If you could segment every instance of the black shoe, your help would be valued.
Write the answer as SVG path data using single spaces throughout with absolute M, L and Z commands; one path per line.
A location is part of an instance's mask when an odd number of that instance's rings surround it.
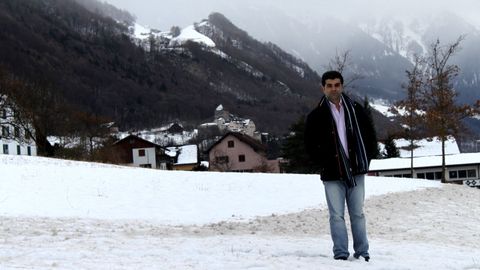
M 369 256 L 365 256 L 364 258 L 366 262 L 369 262 L 370 258 Z M 360 258 L 360 255 L 354 255 L 355 258 L 358 259 Z
M 346 260 L 349 258 L 346 256 L 340 256 L 342 257 L 333 258 L 336 260 Z

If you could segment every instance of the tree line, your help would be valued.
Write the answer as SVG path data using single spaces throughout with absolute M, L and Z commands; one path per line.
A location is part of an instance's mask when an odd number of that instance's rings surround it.
M 2 139 L 13 140 L 21 142 L 33 141 L 37 147 L 38 155 L 85 160 L 107 161 L 108 156 L 103 153 L 114 138 L 109 137 L 110 132 L 107 125 L 112 120 L 103 116 L 87 113 L 68 103 L 55 88 L 51 87 L 47 82 L 33 82 L 10 73 L 5 67 L 0 67 L 0 111 L 4 113 L 0 119 L 0 125 L 4 128 L 11 128 L 22 131 L 21 136 L 18 132 L 2 133 Z M 67 138 L 72 141 L 79 140 L 72 148 L 53 144 L 48 140 L 48 136 L 55 136 L 59 138 Z

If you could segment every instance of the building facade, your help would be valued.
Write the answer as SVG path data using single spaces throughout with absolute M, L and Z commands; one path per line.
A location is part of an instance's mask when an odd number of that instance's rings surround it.
M 231 132 L 226 134 L 212 146 L 208 150 L 210 170 L 215 171 L 244 172 L 279 172 L 278 160 L 268 160 L 266 156 L 266 147 L 258 141 L 244 134 L 240 133 Z
M 114 143 L 113 147 L 116 157 L 115 162 L 121 164 L 134 166 L 147 168 L 164 169 L 164 170 L 168 169 L 168 165 L 172 163 L 170 157 L 165 153 L 166 149 L 157 144 L 151 142 L 134 135 L 130 135 Z
M 0 112 L 1 133 L 0 134 L 0 145 L 2 148 L 0 154 L 11 155 L 22 155 L 37 156 L 37 147 L 34 141 L 31 137 L 29 131 L 14 124 L 15 123 L 14 118 L 13 112 L 6 108 L 2 108 Z
M 408 178 L 416 178 L 432 180 L 440 180 L 442 176 L 442 156 L 429 156 L 425 157 L 413 157 L 413 175 L 411 175 L 411 158 L 396 158 L 373 160 L 370 165 L 370 174 L 378 176 Z M 475 186 L 480 188 L 480 153 L 464 153 L 462 154 L 446 155 L 446 181 L 452 183 L 463 184 L 471 186 Z

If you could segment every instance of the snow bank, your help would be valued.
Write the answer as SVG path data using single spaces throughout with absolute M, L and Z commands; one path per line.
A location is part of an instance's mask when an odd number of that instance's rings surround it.
M 83 162 L 78 162 L 36 157 L 0 155 L 0 170 L 3 174 L 0 183 L 0 215 L 14 216 L 70 217 L 109 219 L 138 219 L 149 220 L 164 224 L 203 224 L 228 220 L 248 220 L 260 216 L 267 216 L 273 214 L 283 214 L 311 208 L 325 208 L 325 201 L 322 183 L 317 175 L 272 174 L 161 171 L 150 169 L 134 168 Z M 430 181 L 367 177 L 367 196 L 418 189 L 424 187 L 440 187 L 440 183 Z

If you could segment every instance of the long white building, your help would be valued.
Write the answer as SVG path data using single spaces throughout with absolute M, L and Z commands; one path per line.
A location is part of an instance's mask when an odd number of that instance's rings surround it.
M 419 178 L 433 180 L 440 180 L 442 175 L 442 156 L 427 156 L 423 157 L 413 157 L 413 175 L 411 175 L 411 158 L 393 158 L 372 160 L 370 166 L 370 174 L 379 176 L 394 177 Z M 446 155 L 446 182 L 461 183 L 471 186 L 475 186 L 480 188 L 480 153 L 464 153 L 458 154 Z

